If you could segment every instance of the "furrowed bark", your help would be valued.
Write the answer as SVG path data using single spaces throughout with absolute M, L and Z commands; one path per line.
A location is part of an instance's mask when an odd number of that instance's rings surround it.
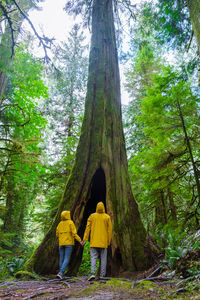
M 189 10 L 190 16 L 191 19 L 194 32 L 197 42 L 199 49 L 199 55 L 200 53 L 200 2 L 196 0 L 187 0 L 187 5 Z

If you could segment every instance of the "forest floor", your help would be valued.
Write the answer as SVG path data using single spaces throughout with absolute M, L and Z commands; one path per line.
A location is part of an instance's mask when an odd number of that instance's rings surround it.
M 107 278 L 104 280 L 96 280 L 88 283 L 86 275 L 81 277 L 67 277 L 62 280 L 54 278 L 45 278 L 38 280 L 22 280 L 4 281 L 0 282 L 0 299 L 8 300 L 17 299 L 27 300 L 36 299 L 44 299 L 53 300 L 60 299 L 83 300 L 94 300 L 133 299 L 137 300 L 142 299 L 146 299 L 150 300 L 157 299 L 183 299 L 200 300 L 200 294 L 198 288 L 193 288 L 189 289 L 182 285 L 180 279 L 168 279 L 161 276 L 151 280 L 145 279 L 111 278 Z

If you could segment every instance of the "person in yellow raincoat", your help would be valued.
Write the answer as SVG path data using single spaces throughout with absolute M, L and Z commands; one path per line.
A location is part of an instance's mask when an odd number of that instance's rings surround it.
M 89 238 L 89 233 L 90 235 L 90 245 L 91 267 L 91 273 L 89 277 L 88 278 L 89 281 L 95 279 L 95 271 L 97 259 L 100 254 L 101 267 L 100 270 L 100 278 L 101 278 L 105 277 L 106 273 L 107 257 L 107 249 L 110 244 L 112 235 L 112 225 L 111 220 L 109 215 L 105 213 L 105 208 L 103 202 L 99 202 L 96 207 L 96 213 L 94 213 L 89 216 L 84 234 L 82 245 L 84 245 Z
M 81 239 L 78 235 L 77 232 L 76 228 L 73 221 L 71 220 L 70 211 L 63 211 L 61 214 L 61 221 L 58 225 L 56 229 L 56 236 L 58 237 L 59 243 L 59 272 L 57 275 L 58 278 L 63 279 L 65 271 L 69 262 L 71 256 L 72 250 L 74 243 L 74 239 L 75 239 L 82 244 Z

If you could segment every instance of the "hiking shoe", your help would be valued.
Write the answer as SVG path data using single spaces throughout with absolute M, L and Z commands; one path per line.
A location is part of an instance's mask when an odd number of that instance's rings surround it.
M 61 272 L 60 272 L 55 276 L 58 277 L 56 278 L 63 279 L 63 276 Z
M 95 276 L 93 274 L 88 277 L 88 281 L 91 281 L 95 279 Z

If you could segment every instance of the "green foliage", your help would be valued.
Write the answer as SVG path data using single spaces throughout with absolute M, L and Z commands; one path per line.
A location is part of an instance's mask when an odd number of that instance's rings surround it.
M 200 230 L 198 230 L 198 231 L 191 234 L 187 236 L 187 237 L 184 241 L 185 246 L 192 251 L 194 251 L 200 249 Z
M 169 247 L 164 249 L 166 250 L 165 251 L 166 255 L 164 261 L 163 259 L 163 263 L 164 263 L 170 267 L 172 269 L 174 269 L 176 266 L 178 260 L 182 257 L 184 257 L 185 253 L 186 253 L 186 249 L 184 249 L 181 247 L 176 247 L 176 249 Z
M 191 37 L 192 33 L 192 28 L 188 10 L 187 8 L 186 1 L 182 0 L 171 0 L 167 1 L 163 0 L 159 0 L 157 4 L 157 12 L 155 13 L 154 20 L 155 28 L 157 31 L 157 38 L 164 43 L 168 42 L 171 47 L 183 46 L 181 45 L 187 46 L 188 42 Z
M 23 269 L 24 263 L 25 263 L 25 259 L 24 258 L 14 257 L 9 258 L 1 257 L 0 255 L 0 280 L 4 280 L 9 277 L 14 276 L 15 273 Z
M 185 236 L 186 238 L 186 232 L 181 229 L 181 227 L 177 227 L 176 229 L 176 225 L 174 223 L 170 223 L 163 226 L 162 224 L 157 225 L 155 232 L 153 229 L 152 233 L 161 249 L 167 248 L 166 247 L 166 245 L 168 245 L 172 248 L 174 249 L 178 247 L 182 241 Z
M 6 93 L 1 104 L 1 108 L 3 112 L 3 116 L 5 121 L 13 130 L 15 135 L 21 137 L 21 139 L 27 139 L 39 137 L 41 133 L 40 130 L 45 127 L 46 121 L 41 115 L 39 110 L 37 101 L 42 97 L 48 97 L 47 88 L 44 83 L 42 76 L 42 67 L 41 63 L 34 58 L 29 54 L 24 46 L 22 46 L 16 50 L 16 55 L 11 65 L 8 76 L 8 88 Z M 28 146 L 30 150 L 36 144 L 32 142 Z
M 199 265 L 192 266 L 192 267 L 188 269 L 189 274 L 192 276 L 193 276 L 194 279 L 200 278 L 200 268 L 199 270 L 200 265 L 198 264 Z
M 78 274 L 79 276 L 83 276 L 83 275 L 85 276 L 90 274 L 91 261 L 90 260 L 90 244 L 91 243 L 87 242 L 86 243 L 83 250 L 82 262 L 80 266 Z M 96 271 L 96 273 L 99 267 L 99 260 L 97 260 Z
M 154 32 L 151 20 L 153 17 L 153 13 L 151 4 L 144 2 L 146 3 L 140 5 L 140 9 L 137 13 L 137 19 L 134 26 L 131 30 L 131 37 L 129 54 L 131 58 L 130 66 L 125 74 L 126 78 L 126 84 L 125 86 L 131 100 L 127 108 L 123 107 L 124 113 L 124 123 L 127 149 L 129 153 L 140 151 L 140 149 L 145 142 L 146 137 L 145 137 L 142 129 L 143 127 L 141 123 L 137 122 L 137 117 L 141 112 L 141 99 L 146 96 L 146 87 L 152 85 L 152 75 L 160 71 L 162 59 L 161 58 L 161 50 L 154 36 Z
M 15 236 L 15 233 L 10 233 L 0 232 L 0 256 L 3 255 L 8 255 L 12 253 L 11 249 L 12 249 L 14 245 L 12 241 L 14 236 Z
M 80 266 L 78 274 L 81 276 L 82 275 L 84 275 L 85 276 L 90 274 L 90 269 L 91 265 L 90 258 L 90 244 L 91 243 L 87 242 L 84 247 L 83 251 L 82 262 Z
M 182 231 L 181 227 L 175 228 L 172 224 L 168 224 L 162 227 L 162 225 L 157 226 L 156 230 L 157 231 L 153 233 L 159 246 L 165 251 L 165 258 L 163 261 L 164 264 L 168 265 L 169 268 L 174 269 L 176 266 L 178 260 L 186 254 L 187 250 L 183 245 L 182 242 L 185 236 L 186 236 L 186 232 Z
M 4 280 L 9 277 L 14 276 L 15 273 L 20 271 L 23 270 L 24 265 L 27 260 L 31 255 L 33 250 L 32 248 L 24 245 L 23 247 L 21 244 L 20 248 L 12 250 L 13 251 L 5 251 L 4 249 L 0 249 L 0 280 Z
M 83 18 L 84 23 L 83 23 L 85 26 L 89 24 L 91 20 L 91 15 L 92 1 L 94 0 L 83 0 L 78 2 L 73 0 L 69 0 L 71 1 L 67 1 L 64 9 L 65 9 L 67 13 L 71 14 L 76 16 L 81 14 L 81 15 Z
M 0 151 L 1 155 L 0 164 L 0 173 L 1 177 L 0 184 L 1 201 L 3 201 L 3 206 L 7 205 L 2 215 L 4 232 L 15 232 L 16 238 L 16 245 L 20 242 L 19 238 L 23 231 L 25 226 L 26 217 L 29 203 L 34 199 L 36 191 L 40 184 L 41 175 L 45 173 L 45 168 L 41 163 L 40 159 L 41 151 L 40 147 L 42 132 L 46 125 L 46 120 L 41 114 L 38 103 L 39 99 L 48 96 L 47 89 L 44 83 L 42 74 L 43 68 L 40 62 L 38 61 L 29 54 L 25 46 L 21 45 L 16 51 L 16 55 L 10 66 L 8 74 L 8 81 L 7 88 L 1 102 L 0 110 L 1 118 L 1 133 L 0 138 L 1 146 Z
M 162 262 L 167 265 L 170 269 L 175 270 L 181 258 L 187 260 L 187 254 L 200 249 L 200 236 L 199 231 L 189 235 L 186 231 L 183 231 L 182 227 L 176 227 L 176 224 L 170 223 L 164 226 L 160 225 L 157 226 L 155 231 L 151 231 L 158 244 L 160 248 L 164 250 L 165 256 Z M 192 276 L 200 275 L 199 270 L 199 265 L 195 263 L 192 266 L 192 264 L 188 267 L 187 272 Z
M 11 259 L 7 259 L 6 262 L 6 266 L 11 274 L 13 275 L 16 271 L 21 270 L 21 269 L 23 266 L 24 262 L 22 258 L 14 258 L 14 257 Z
M 33 272 L 23 271 L 25 270 L 20 270 L 15 273 L 15 277 L 20 279 L 23 280 L 41 280 L 41 277 L 37 274 Z
M 135 193 L 140 205 L 142 211 L 149 222 L 153 222 L 153 214 L 151 220 L 149 214 L 149 208 L 158 207 L 161 205 L 161 191 L 167 208 L 169 190 L 173 194 L 173 198 L 176 203 L 176 207 L 180 205 L 179 212 L 179 216 L 188 220 L 199 214 L 198 205 L 198 196 L 196 188 L 198 183 L 191 174 L 193 171 L 191 167 L 191 153 L 186 142 L 186 138 L 189 137 L 193 157 L 199 157 L 199 146 L 196 138 L 200 134 L 198 125 L 199 107 L 199 99 L 193 92 L 189 83 L 183 80 L 181 74 L 172 70 L 170 67 L 164 67 L 162 73 L 152 76 L 152 86 L 146 88 L 147 96 L 141 99 L 141 112 L 136 120 L 141 126 L 144 133 L 143 141 L 140 145 L 140 151 L 133 153 L 129 163 L 130 167 L 131 179 L 139 184 L 134 185 Z M 198 159 L 195 159 L 195 164 L 198 169 Z M 182 199 L 179 205 L 180 194 Z M 194 214 L 188 215 L 192 210 Z M 188 207 L 188 211 L 185 211 L 185 207 Z
M 55 156 L 53 163 L 64 157 L 70 155 L 72 150 L 77 142 L 80 132 L 80 128 L 82 120 L 84 101 L 86 90 L 87 71 L 88 59 L 86 51 L 88 47 L 84 45 L 85 38 L 78 25 L 75 25 L 70 33 L 67 42 L 56 48 L 54 55 L 54 63 L 56 66 L 56 71 L 50 73 L 49 77 L 50 93 L 51 101 L 47 100 L 44 104 L 43 109 L 46 114 L 49 121 L 48 127 L 46 131 L 47 139 L 48 143 L 53 142 L 55 146 L 53 150 L 46 146 L 49 155 Z

